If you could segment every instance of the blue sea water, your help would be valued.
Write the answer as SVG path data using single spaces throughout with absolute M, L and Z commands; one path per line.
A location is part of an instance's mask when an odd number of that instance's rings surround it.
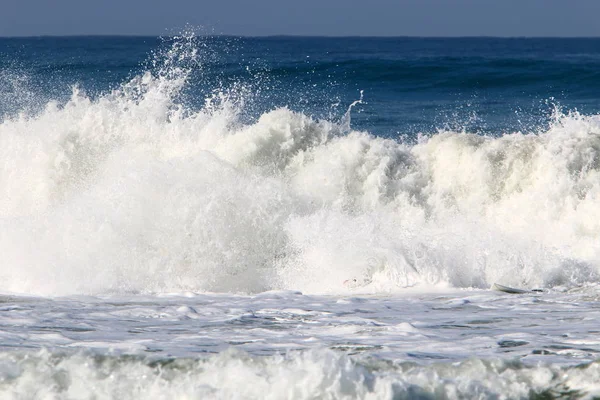
M 598 112 L 600 39 L 516 38 L 367 38 L 271 37 L 261 38 L 203 37 L 194 39 L 200 55 L 193 63 L 186 101 L 188 107 L 201 107 L 208 93 L 245 84 L 254 94 L 248 115 L 255 118 L 263 112 L 283 105 L 316 117 L 340 117 L 349 105 L 364 93 L 364 103 L 355 109 L 354 126 L 381 136 L 392 137 L 432 132 L 448 127 L 486 134 L 499 134 L 517 131 L 531 131 L 546 125 L 556 106 L 589 114 Z M 41 106 L 51 99 L 66 99 L 71 95 L 71 86 L 77 85 L 93 97 L 114 89 L 136 74 L 153 68 L 154 59 L 152 54 L 171 45 L 173 38 L 135 37 L 41 37 L 41 38 L 0 38 L 2 81 L 2 113 L 19 111 L 26 106 Z
M 589 398 L 600 396 L 599 331 L 600 271 L 600 39 L 223 37 L 186 35 L 170 37 L 70 37 L 0 38 L 0 399 L 222 399 Z M 524 290 L 514 295 L 493 289 L 496 283 Z

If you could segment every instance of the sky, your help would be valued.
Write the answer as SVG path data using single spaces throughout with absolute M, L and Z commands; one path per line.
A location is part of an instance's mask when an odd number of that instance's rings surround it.
M 179 32 L 185 26 L 193 26 L 208 33 L 250 36 L 279 35 L 380 36 L 600 36 L 600 0 L 167 0 L 0 0 L 0 36 L 75 35 L 162 35 Z

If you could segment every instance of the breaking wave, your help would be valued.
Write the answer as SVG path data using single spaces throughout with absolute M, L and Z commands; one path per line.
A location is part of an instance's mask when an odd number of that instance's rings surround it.
M 39 294 L 170 292 L 197 291 L 254 293 L 274 289 L 293 289 L 310 293 L 379 292 L 418 286 L 488 287 L 493 282 L 540 287 L 569 286 L 598 282 L 600 259 L 600 116 L 558 113 L 545 131 L 489 137 L 454 131 L 440 131 L 408 142 L 382 138 L 350 128 L 349 117 L 339 121 L 318 119 L 283 107 L 266 112 L 250 122 L 243 118 L 245 97 L 253 90 L 236 85 L 227 90 L 216 88 L 199 109 L 187 107 L 182 94 L 190 73 L 201 67 L 201 55 L 189 38 L 182 38 L 156 57 L 156 65 L 103 96 L 91 97 L 75 88 L 68 102 L 48 102 L 42 111 L 5 116 L 0 125 L 0 291 Z
M 598 362 L 574 367 L 542 366 L 528 367 L 518 362 L 500 361 L 468 360 L 451 364 L 420 364 L 357 359 L 327 350 L 318 352 L 291 353 L 285 356 L 253 357 L 241 351 L 230 350 L 202 359 L 154 359 L 132 356 L 107 356 L 78 353 L 69 355 L 42 350 L 36 353 L 0 353 L 0 392 L 5 399 L 18 399 L 35 393 L 38 397 L 64 399 L 76 398 L 87 399 L 130 399 L 145 398 L 162 399 L 195 397 L 260 399 L 267 398 L 309 399 L 320 398 L 332 399 L 419 398 L 493 398 L 497 397 L 518 398 L 591 398 L 600 394 L 600 389 L 596 383 L 600 377 Z

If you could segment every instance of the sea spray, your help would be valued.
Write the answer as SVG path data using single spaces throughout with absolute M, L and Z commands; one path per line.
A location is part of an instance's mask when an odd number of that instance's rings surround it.
M 213 88 L 200 108 L 188 106 L 185 94 L 190 74 L 201 72 L 203 52 L 190 37 L 183 37 L 157 55 L 147 69 L 108 93 L 92 97 L 76 87 L 67 103 L 49 101 L 41 112 L 6 117 L 0 125 L 0 253 L 4 256 L 0 273 L 3 291 L 47 295 L 195 291 L 254 293 L 272 289 L 289 289 L 312 293 L 388 292 L 415 286 L 487 287 L 495 281 L 524 286 L 572 286 L 597 281 L 600 258 L 600 178 L 600 118 L 573 113 L 560 114 L 544 131 L 487 136 L 444 130 L 412 143 L 383 138 L 350 128 L 350 109 L 341 121 L 319 119 L 283 106 L 263 113 L 252 121 L 241 118 L 253 89 L 243 85 Z

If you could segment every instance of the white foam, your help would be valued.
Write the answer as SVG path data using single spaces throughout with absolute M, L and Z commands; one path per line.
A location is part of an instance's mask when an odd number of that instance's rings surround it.
M 0 393 L 4 399 L 18 399 L 36 392 L 36 397 L 63 399 L 71 398 L 120 399 L 148 398 L 157 399 L 209 397 L 217 399 L 243 398 L 248 399 L 271 399 L 354 398 L 367 399 L 401 397 L 488 398 L 492 397 L 525 398 L 534 394 L 550 393 L 559 396 L 569 393 L 591 398 L 600 394 L 600 389 L 596 383 L 600 378 L 598 364 L 594 363 L 584 367 L 567 369 L 556 367 L 525 367 L 515 362 L 470 360 L 452 364 L 415 365 L 411 363 L 395 365 L 366 360 L 359 360 L 326 350 L 260 358 L 251 357 L 242 352 L 230 350 L 206 359 L 184 359 L 157 361 L 141 358 L 88 355 L 84 353 L 70 355 L 56 354 L 45 351 L 30 355 L 0 353 Z
M 575 114 L 558 115 L 547 131 L 534 134 L 512 133 L 496 138 L 444 131 L 411 144 L 375 137 L 365 132 L 347 131 L 349 125 L 316 120 L 283 107 L 264 114 L 254 123 L 242 124 L 238 117 L 242 104 L 222 93 L 209 98 L 205 108 L 191 111 L 174 99 L 186 83 L 188 70 L 173 64 L 180 54 L 193 59 L 197 54 L 193 48 L 175 46 L 158 72 L 146 72 L 115 91 L 93 100 L 76 90 L 66 104 L 49 103 L 43 112 L 6 119 L 0 125 L 0 253 L 3 257 L 0 273 L 0 291 L 48 295 L 144 292 L 222 292 L 255 293 L 267 290 L 299 290 L 310 293 L 388 292 L 410 287 L 433 288 L 437 286 L 486 287 L 496 281 L 515 286 L 571 286 L 597 281 L 600 254 L 600 117 Z

